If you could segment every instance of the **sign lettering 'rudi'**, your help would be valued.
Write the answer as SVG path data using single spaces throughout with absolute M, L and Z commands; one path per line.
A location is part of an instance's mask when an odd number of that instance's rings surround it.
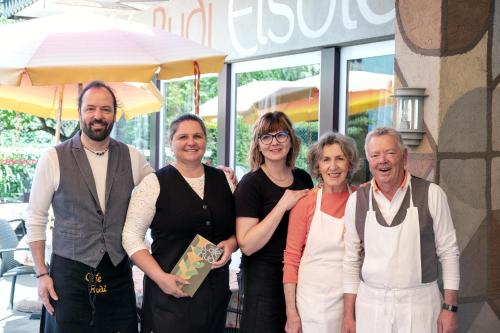
M 205 0 L 188 1 L 171 0 L 168 4 L 152 9 L 152 25 L 197 41 L 203 44 L 229 53 L 229 58 L 234 59 L 317 46 L 332 45 L 392 35 L 395 12 L 393 0 L 228 0 L 211 1 Z

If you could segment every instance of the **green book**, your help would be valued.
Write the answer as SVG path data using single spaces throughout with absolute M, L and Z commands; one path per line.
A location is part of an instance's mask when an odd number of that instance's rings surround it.
M 188 281 L 191 284 L 182 286 L 182 290 L 190 296 L 192 297 L 211 270 L 212 264 L 220 258 L 223 252 L 224 251 L 203 237 L 197 234 L 192 241 L 173 269 L 171 273 L 176 275 Z

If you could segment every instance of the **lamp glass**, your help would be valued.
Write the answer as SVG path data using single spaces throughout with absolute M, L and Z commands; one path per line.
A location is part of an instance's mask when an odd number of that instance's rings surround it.
M 396 99 L 396 127 L 398 130 L 409 131 L 422 131 L 423 105 L 423 100 L 424 96 L 406 95 L 395 95 Z

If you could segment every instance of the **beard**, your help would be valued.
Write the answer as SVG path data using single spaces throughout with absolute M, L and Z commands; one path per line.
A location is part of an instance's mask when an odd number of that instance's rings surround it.
M 108 122 L 101 120 L 95 120 L 88 123 L 82 122 L 82 131 L 91 139 L 95 141 L 100 141 L 98 142 L 105 140 L 110 134 L 113 128 L 114 123 L 113 121 L 110 125 Z M 92 125 L 96 125 L 94 124 L 99 124 L 103 126 L 103 128 L 97 131 L 96 131 L 92 129 Z

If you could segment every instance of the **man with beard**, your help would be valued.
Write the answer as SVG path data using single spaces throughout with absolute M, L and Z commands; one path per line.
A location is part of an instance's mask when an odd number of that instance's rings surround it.
M 457 291 L 459 287 L 459 251 L 456 234 L 445 193 L 439 186 L 411 175 L 406 169 L 408 153 L 399 132 L 391 128 L 382 127 L 369 132 L 365 141 L 365 150 L 373 180 L 366 186 L 362 187 L 349 197 L 345 212 L 346 224 L 344 266 L 344 318 L 343 333 L 421 333 L 452 333 L 456 331 Z M 438 287 L 438 260 L 441 265 L 444 294 L 443 302 Z
M 108 332 L 137 333 L 136 304 L 130 262 L 121 245 L 122 230 L 132 189 L 145 176 L 153 171 L 141 153 L 136 149 L 113 139 L 109 136 L 116 118 L 117 101 L 111 88 L 101 81 L 94 81 L 85 87 L 79 97 L 78 104 L 81 131 L 65 142 L 47 151 L 40 159 L 37 166 L 31 192 L 28 223 L 28 239 L 34 260 L 38 283 L 38 292 L 46 309 L 45 322 L 45 332 Z M 49 206 L 53 206 L 54 222 L 50 272 L 45 263 L 45 235 Z

